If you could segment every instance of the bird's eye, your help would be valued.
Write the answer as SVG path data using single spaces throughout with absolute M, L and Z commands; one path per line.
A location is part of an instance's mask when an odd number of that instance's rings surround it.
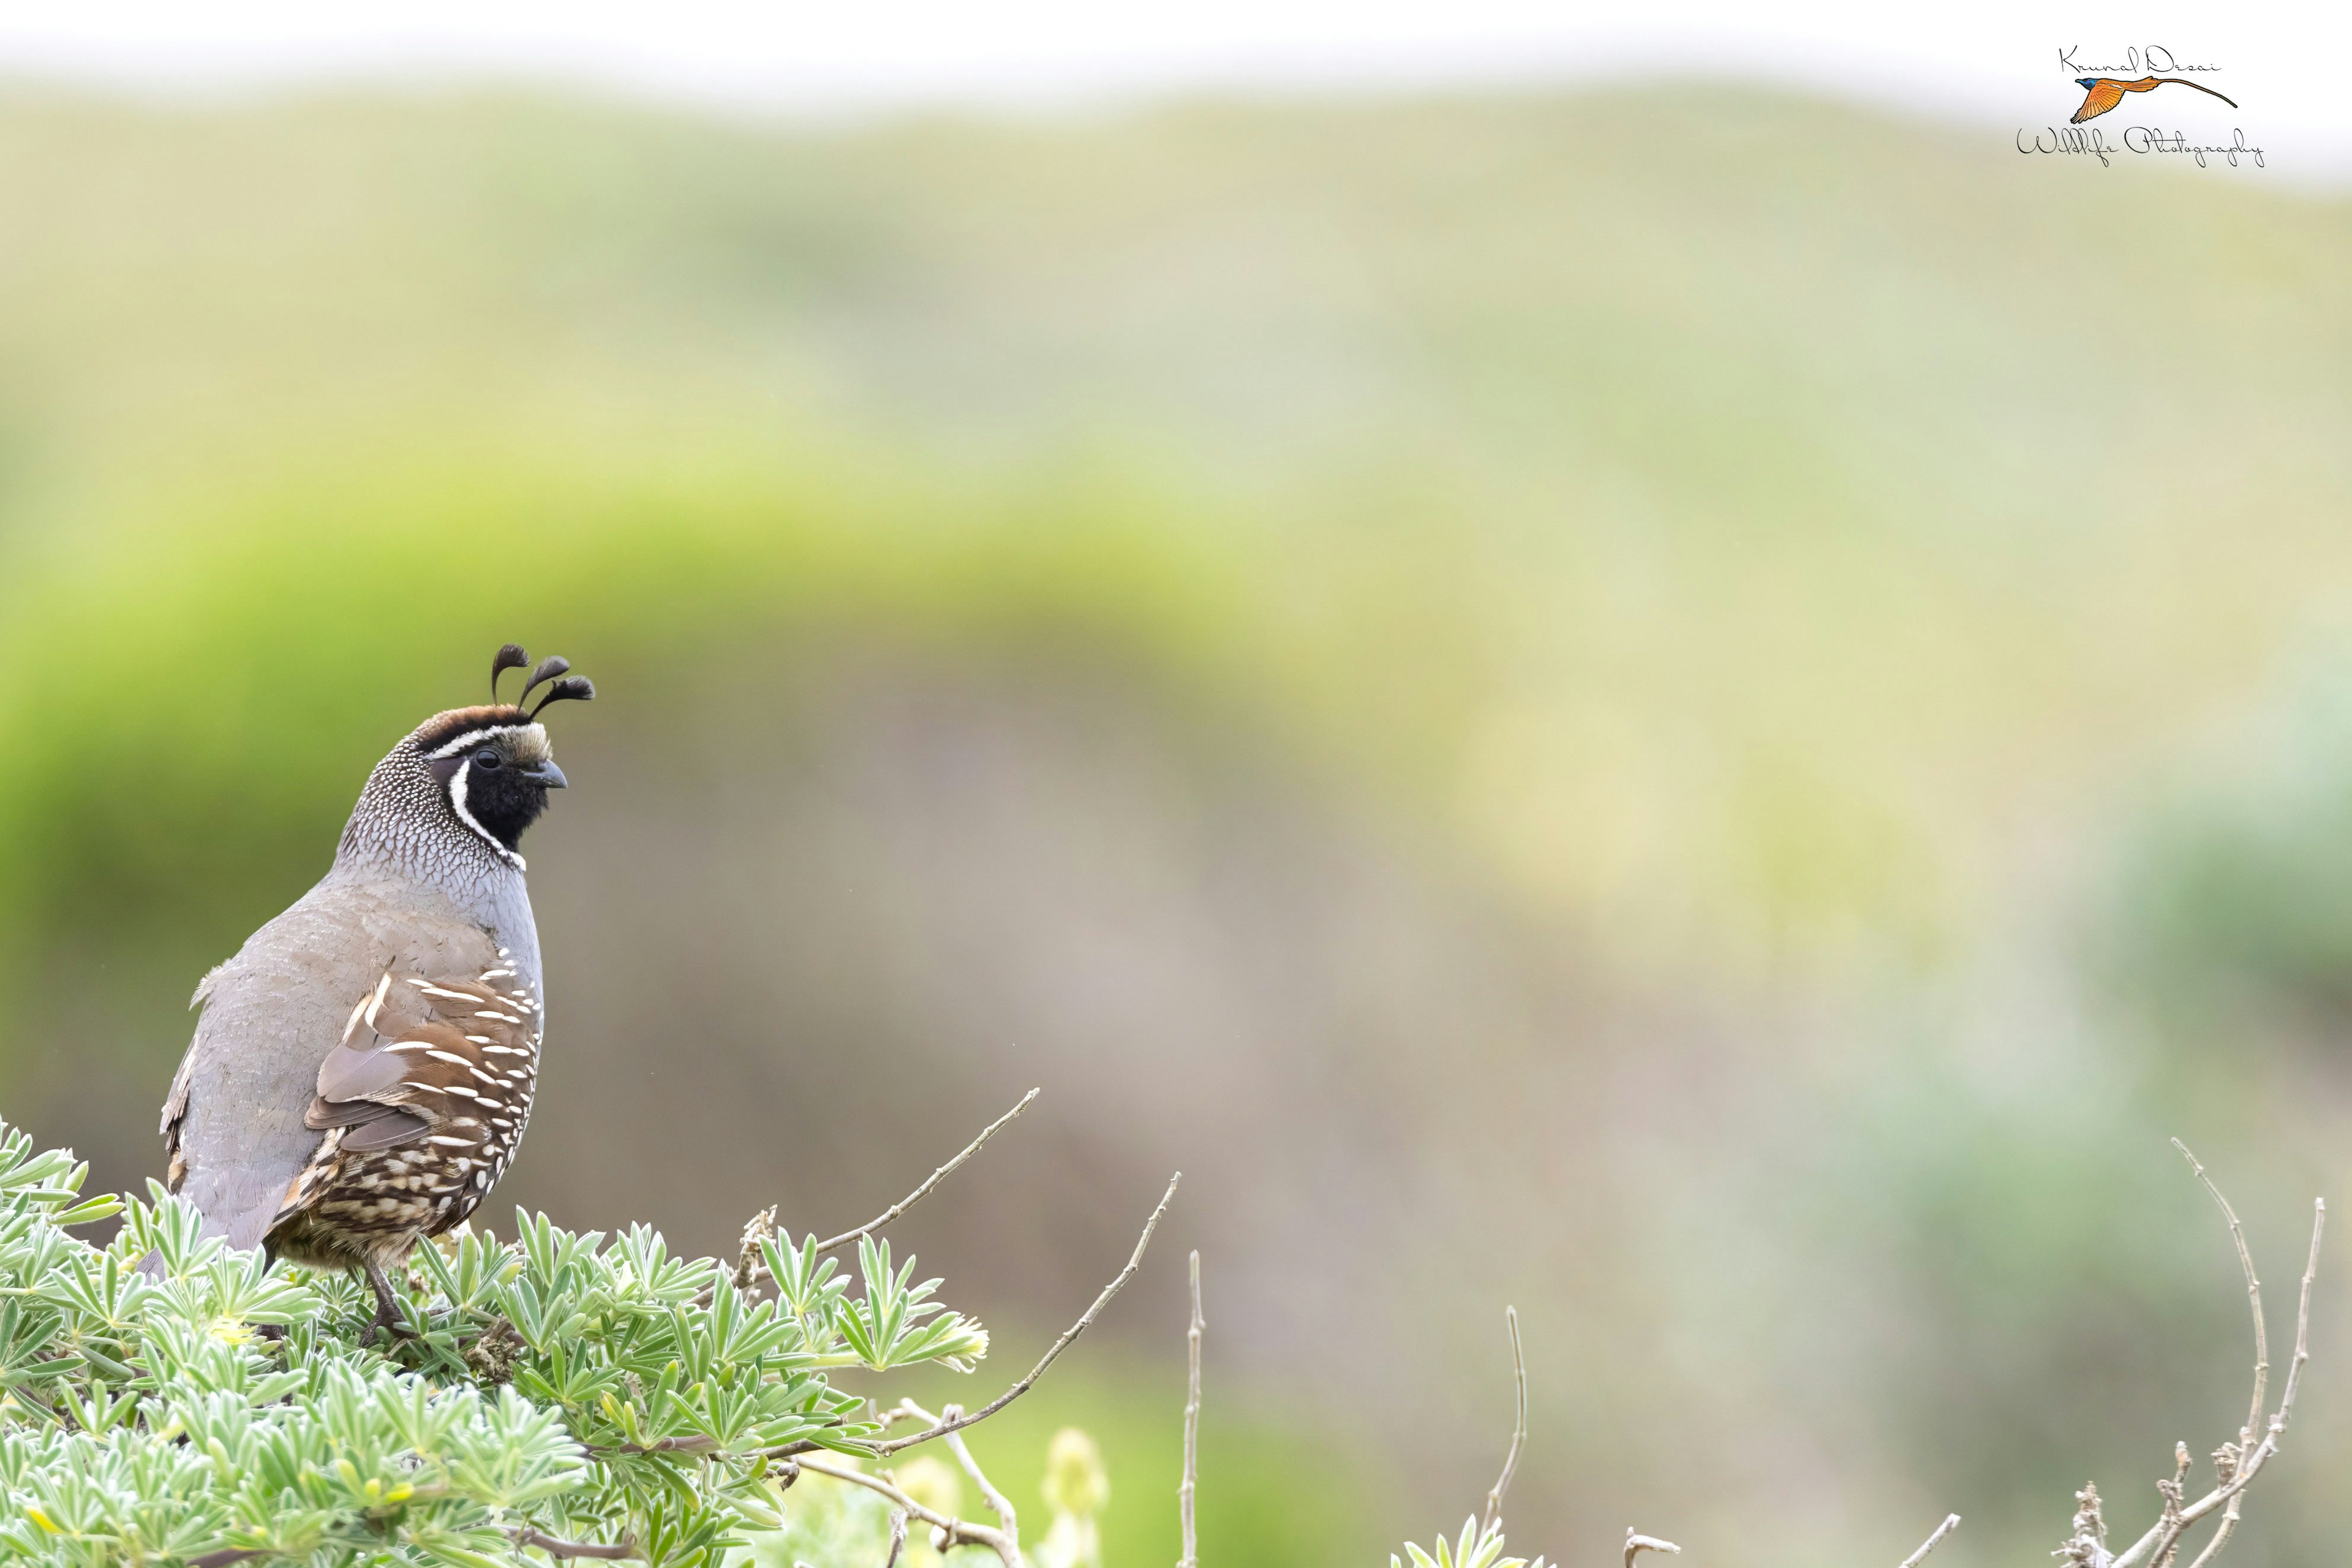
M 476 766 L 485 771 L 496 771 L 502 765 L 501 759 L 496 752 L 488 748 L 483 748 L 474 752 L 471 760 Z

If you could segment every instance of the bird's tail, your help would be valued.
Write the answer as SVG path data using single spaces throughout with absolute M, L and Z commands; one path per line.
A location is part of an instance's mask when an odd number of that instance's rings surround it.
M 2235 102 L 2215 89 L 2190 79 L 2179 78 L 2157 78 L 2156 80 L 2162 83 L 2176 83 L 2181 85 L 2187 85 L 2221 100 L 2234 109 L 2239 107 Z

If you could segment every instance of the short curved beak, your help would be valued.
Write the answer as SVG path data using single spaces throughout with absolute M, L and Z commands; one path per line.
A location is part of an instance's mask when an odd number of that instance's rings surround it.
M 546 788 L 559 789 L 568 787 L 568 781 L 559 767 L 551 761 L 544 761 L 523 771 L 521 776 Z

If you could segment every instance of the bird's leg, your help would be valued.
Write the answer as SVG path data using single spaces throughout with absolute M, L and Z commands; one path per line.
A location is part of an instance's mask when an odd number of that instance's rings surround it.
M 416 1339 L 415 1331 L 408 1327 L 395 1298 L 389 1279 L 380 1263 L 370 1258 L 363 1265 L 370 1284 L 378 1300 L 378 1310 L 371 1325 L 370 1340 Z

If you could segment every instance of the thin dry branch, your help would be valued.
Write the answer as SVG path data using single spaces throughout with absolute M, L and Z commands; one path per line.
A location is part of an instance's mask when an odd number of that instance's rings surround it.
M 1018 1117 L 1041 1092 L 1034 1087 L 1010 1110 L 982 1131 L 964 1149 L 936 1171 L 905 1198 L 869 1223 L 817 1244 L 817 1252 L 829 1252 L 869 1235 L 896 1221 L 974 1154 L 1001 1129 Z
M 2310 1357 L 2307 1343 L 2310 1303 L 2325 1222 L 2325 1199 L 2315 1199 L 2314 1226 L 2306 1260 L 2306 1268 L 2300 1282 L 2295 1344 L 2279 1410 L 2273 1420 L 2265 1440 L 2275 1438 L 2287 1425 L 2305 1366 Z
M 2228 1217 L 2255 1312 L 2257 1344 L 2253 1412 L 2240 1443 L 2224 1445 L 2216 1454 L 2217 1485 L 2197 1501 L 2175 1508 L 2168 1499 L 2162 1516 L 2135 1544 L 2111 1559 L 2106 1568 L 2137 1568 L 2164 1563 L 2187 1530 L 2219 1508 L 2225 1510 L 2223 1523 L 2192 1568 L 2207 1566 L 2234 1527 L 2241 1495 L 2280 1448 L 2307 1360 L 2309 1308 L 2326 1217 L 2324 1200 L 2315 1200 L 2311 1239 L 2299 1294 L 2294 1349 L 2277 1409 L 2263 1419 L 2267 1374 L 2266 1337 L 2263 1331 L 2258 1283 L 2251 1256 L 2233 1211 L 2193 1157 L 2187 1156 Z
M 1189 1373 L 1187 1403 L 1184 1409 L 1182 1472 L 1179 1491 L 1181 1552 L 1178 1568 L 1197 1568 L 1195 1528 L 1195 1503 L 1197 1481 L 1197 1437 L 1200 1409 L 1202 1337 L 1205 1326 L 1202 1302 L 1200 1257 L 1197 1248 L 1190 1254 L 1190 1284 L 1191 1315 L 1187 1337 Z
M 997 1519 L 1017 1558 L 1020 1553 L 1018 1520 L 1013 1505 L 999 1492 L 979 1465 L 959 1433 L 950 1430 L 945 1438 L 955 1458 L 981 1492 L 983 1500 Z M 938 1415 L 931 1414 L 909 1397 L 902 1399 L 893 1414 L 902 1414 L 934 1426 L 958 1420 L 963 1414 L 961 1406 L 948 1404 Z
M 2177 1136 L 2171 1140 L 2223 1214 L 2247 1283 L 2255 1344 L 2255 1363 L 2249 1417 L 2240 1437 L 2242 1448 L 2256 1443 L 2266 1405 L 2266 1392 L 2269 1364 L 2265 1315 L 2262 1306 L 2259 1280 L 2241 1221 L 2203 1165 Z
M 739 1256 L 733 1278 L 737 1289 L 747 1293 L 751 1291 L 763 1268 L 761 1243 L 776 1237 L 776 1220 L 779 1205 L 771 1205 L 753 1215 L 744 1227 L 739 1247 Z
M 1958 1514 L 1948 1514 L 1945 1520 L 1916 1551 L 1900 1564 L 1900 1568 L 1916 1568 L 1943 1540 L 1958 1528 L 1961 1521 Z
M 898 1204 L 868 1224 L 817 1244 L 819 1253 L 831 1251 L 870 1235 L 900 1217 L 973 1155 L 1002 1128 L 1019 1116 L 1042 1091 L 1033 1087 L 1015 1106 L 983 1129 L 970 1143 Z M 749 1293 L 768 1274 L 760 1243 L 776 1237 L 776 1205 L 756 1213 L 745 1226 L 732 1278 L 737 1289 Z M 708 1289 L 697 1300 L 708 1300 Z
M 1513 1477 L 1525 1442 L 1528 1424 L 1528 1381 L 1519 1329 L 1515 1306 L 1507 1306 L 1506 1316 L 1514 1371 L 1516 1403 L 1515 1426 L 1507 1457 L 1497 1480 L 1487 1495 L 1484 1521 L 1484 1530 L 1492 1531 L 1499 1524 L 1502 1501 Z
M 904 1510 L 893 1508 L 890 1516 L 891 1526 L 890 1545 L 883 1568 L 896 1568 L 906 1543 L 908 1533 L 908 1515 Z
M 2231 1497 L 2213 1536 L 2191 1564 L 2191 1568 L 2208 1568 L 2231 1538 L 2240 1519 L 2242 1493 Z
M 2112 1568 L 2113 1555 L 2105 1545 L 2109 1531 L 2104 1518 L 2103 1503 L 2095 1482 L 2089 1482 L 2074 1494 L 2077 1506 L 2072 1523 L 2072 1535 L 2053 1555 L 2075 1568 Z
M 1677 1544 L 1660 1539 L 1638 1533 L 1633 1527 L 1628 1527 L 1624 1550 L 1624 1568 L 1633 1568 L 1636 1555 L 1644 1550 L 1677 1555 L 1682 1550 Z
M 1128 1265 L 1110 1281 L 1081 1317 L 1056 1341 L 1025 1376 L 986 1405 L 950 1421 L 944 1419 L 906 1437 L 876 1443 L 870 1451 L 878 1458 L 942 1436 L 949 1432 L 973 1426 L 1001 1411 L 1034 1385 L 1056 1358 L 1087 1328 L 1137 1271 L 1154 1232 L 1171 1203 L 1182 1175 L 1175 1173 L 1159 1205 L 1146 1222 Z M 793 1458 L 818 1451 L 823 1446 L 812 1440 L 803 1439 L 761 1452 L 768 1458 Z
M 1000 1525 L 1011 1546 L 1016 1565 L 1021 1560 L 1018 1519 L 1013 1505 L 993 1485 L 975 1459 L 960 1432 L 950 1431 L 944 1438 L 960 1465 L 975 1484 L 990 1510 L 997 1516 Z M 942 1413 L 943 1419 L 951 1421 L 962 1415 L 961 1408 L 952 1405 L 945 1407 Z
M 813 1457 L 803 1456 L 786 1461 L 792 1466 L 872 1489 L 887 1499 L 897 1509 L 932 1526 L 939 1533 L 934 1544 L 942 1553 L 958 1546 L 971 1544 L 984 1545 L 995 1552 L 1007 1568 L 1024 1568 L 1017 1548 L 999 1530 L 939 1513 L 914 1500 L 890 1480 Z
M 876 1455 L 885 1457 L 981 1422 L 996 1414 L 1031 1388 L 1058 1356 L 1087 1329 L 1138 1270 L 1155 1229 L 1171 1203 L 1181 1181 L 1181 1172 L 1174 1173 L 1162 1197 L 1145 1225 L 1127 1266 L 1110 1281 L 1080 1318 L 1055 1341 L 1032 1370 L 1013 1386 L 977 1411 L 941 1421 L 918 1433 L 876 1445 Z
M 915 1407 L 911 1399 L 902 1399 L 900 1403 L 885 1410 L 876 1408 L 874 1418 L 885 1430 L 902 1421 L 913 1419 L 929 1419 L 919 1414 L 919 1407 Z M 869 1408 L 873 1408 L 873 1402 L 869 1400 Z

